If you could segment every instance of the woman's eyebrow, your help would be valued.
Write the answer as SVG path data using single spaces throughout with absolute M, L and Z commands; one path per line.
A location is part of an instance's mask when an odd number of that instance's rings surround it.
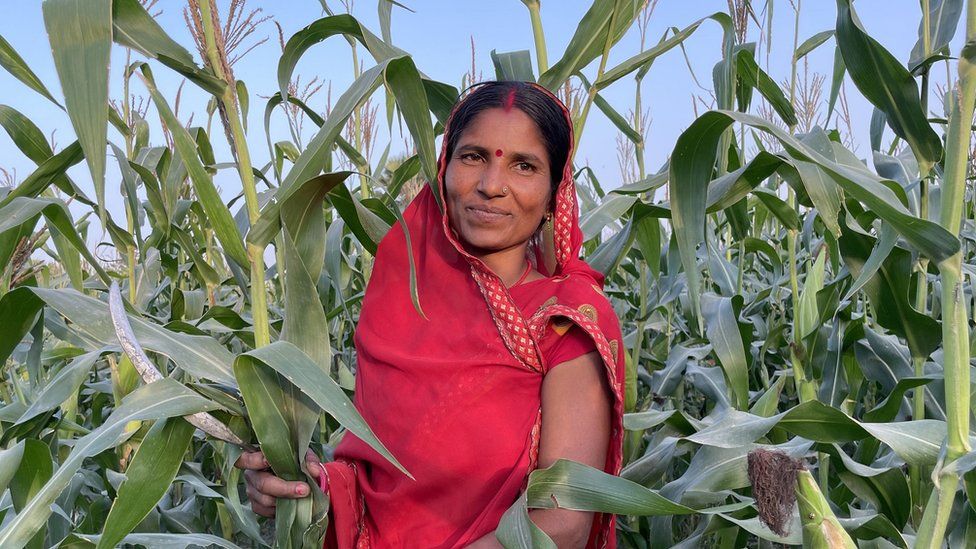
M 515 161 L 524 161 L 541 164 L 542 162 L 540 157 L 534 154 L 525 152 L 515 152 L 511 154 L 511 155 Z
M 456 150 L 456 152 L 461 153 L 468 152 L 472 152 L 487 156 L 489 152 L 485 148 L 477 145 L 471 144 L 460 145 Z

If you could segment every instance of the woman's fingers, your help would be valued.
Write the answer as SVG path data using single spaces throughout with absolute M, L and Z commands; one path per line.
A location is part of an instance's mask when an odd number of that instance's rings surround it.
M 262 451 L 255 451 L 249 452 L 245 451 L 239 456 L 234 465 L 238 468 L 246 470 L 260 470 L 267 469 L 269 465 Z
M 306 452 L 306 469 L 311 476 L 317 480 L 319 480 L 322 473 L 322 468 L 321 463 L 317 455 L 310 449 Z
M 247 470 L 245 474 L 248 478 L 248 483 L 253 486 L 259 492 L 276 498 L 280 497 L 293 498 L 301 498 L 309 495 L 309 487 L 305 482 L 287 481 L 267 472 Z
M 247 483 L 246 492 L 248 497 L 252 503 L 252 507 L 256 505 L 266 508 L 274 509 L 276 506 L 276 498 L 267 494 L 260 492 L 256 487 L 249 483 Z

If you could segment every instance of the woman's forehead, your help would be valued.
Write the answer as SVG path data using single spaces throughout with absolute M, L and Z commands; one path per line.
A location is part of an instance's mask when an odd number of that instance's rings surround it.
M 500 148 L 504 150 L 529 147 L 545 152 L 545 144 L 537 124 L 524 112 L 516 108 L 506 112 L 503 108 L 497 107 L 484 110 L 473 118 L 463 129 L 458 141 L 458 146 L 466 144 L 475 144 L 487 146 L 493 149 Z

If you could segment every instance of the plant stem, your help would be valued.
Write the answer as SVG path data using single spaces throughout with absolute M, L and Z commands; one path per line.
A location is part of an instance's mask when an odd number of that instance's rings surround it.
M 238 171 L 241 178 L 249 221 L 253 226 L 260 214 L 256 188 L 249 152 L 240 118 L 236 93 L 236 86 L 232 75 L 226 73 L 222 59 L 216 44 L 211 5 L 211 0 L 201 0 L 199 4 L 203 23 L 208 62 L 217 77 L 224 81 L 227 85 L 223 94 L 218 100 L 224 113 L 236 159 Z M 265 282 L 264 247 L 247 243 L 247 251 L 250 262 L 250 275 L 251 279 L 250 292 L 253 328 L 256 348 L 270 344 L 270 333 Z
M 970 379 L 968 318 L 962 278 L 962 250 L 939 264 L 942 292 L 942 323 L 946 396 L 947 450 L 946 465 L 950 464 L 969 451 Z M 976 78 L 973 52 L 970 46 L 965 46 L 958 60 L 958 72 L 957 95 L 952 102 L 946 141 L 946 157 L 941 200 L 940 223 L 954 235 L 958 235 L 962 220 L 972 121 L 976 99 Z M 934 548 L 942 545 L 959 481 L 959 474 L 943 470 L 938 476 L 938 485 L 933 492 L 925 509 L 916 542 L 916 548 Z M 966 31 L 966 44 L 972 44 L 976 37 L 976 0 L 967 0 Z
M 916 282 L 915 309 L 924 314 L 926 310 L 927 295 L 928 291 L 927 278 L 928 259 L 919 255 L 916 271 Z M 916 525 L 920 518 L 923 485 L 922 481 L 923 471 L 919 466 L 910 466 L 909 471 L 910 490 L 913 495 L 912 515 L 915 519 Z M 923 58 L 927 58 L 931 51 L 931 41 L 929 23 L 929 0 L 921 0 L 922 18 L 922 34 Z M 928 174 L 920 173 L 919 202 L 919 217 L 927 220 L 929 216 L 929 188 Z M 917 387 L 913 393 L 913 409 L 912 420 L 925 419 L 925 387 Z M 921 77 L 921 105 L 923 113 L 927 113 L 930 76 L 927 68 Z M 924 375 L 924 358 L 912 356 L 913 372 L 916 377 Z
M 525 0 L 524 2 L 529 11 L 536 51 L 538 70 L 539 76 L 547 71 L 548 67 L 547 51 L 543 26 L 541 21 L 540 8 L 541 4 L 539 0 Z

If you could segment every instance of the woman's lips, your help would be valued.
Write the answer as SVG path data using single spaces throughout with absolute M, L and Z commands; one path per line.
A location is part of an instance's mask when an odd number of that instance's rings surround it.
M 466 208 L 466 209 L 475 220 L 485 223 L 494 223 L 506 218 L 510 215 L 506 211 L 490 207 L 471 206 Z

